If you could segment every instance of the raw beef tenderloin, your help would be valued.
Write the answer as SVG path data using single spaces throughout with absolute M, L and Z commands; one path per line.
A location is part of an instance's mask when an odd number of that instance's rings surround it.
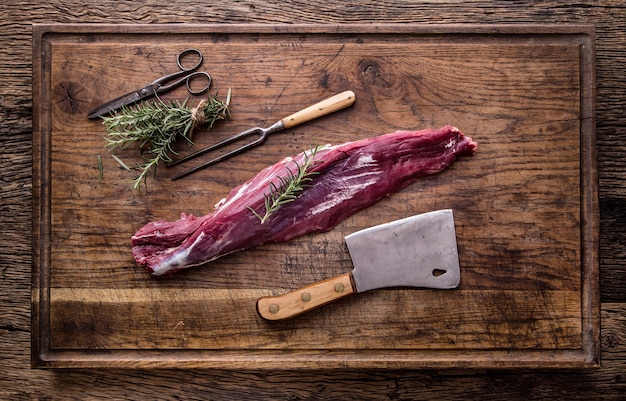
M 449 166 L 460 155 L 474 153 L 478 144 L 455 127 L 447 126 L 437 130 L 402 131 L 333 146 L 327 145 L 317 150 L 308 171 L 317 173 L 295 201 L 283 205 L 262 224 L 250 208 L 261 214 L 265 212 L 264 200 L 269 191 L 271 182 L 279 187 L 281 177 L 286 177 L 306 162 L 311 152 L 303 152 L 264 169 L 251 179 L 231 190 L 227 197 L 217 204 L 215 211 L 202 217 L 182 214 L 179 220 L 171 222 L 159 221 L 148 223 L 132 237 L 133 255 L 138 264 L 146 265 L 149 271 L 156 276 L 209 262 L 227 254 L 270 242 L 284 242 L 305 234 L 328 231 L 345 219 L 390 194 L 401 189 L 420 177 L 437 173 Z

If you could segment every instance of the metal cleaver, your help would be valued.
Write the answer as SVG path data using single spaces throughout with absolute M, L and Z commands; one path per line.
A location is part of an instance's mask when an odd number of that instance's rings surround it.
M 413 216 L 358 231 L 345 237 L 354 268 L 351 272 L 310 285 L 282 295 L 263 297 L 257 301 L 257 312 L 264 318 L 270 320 L 281 320 L 291 318 L 349 295 L 375 289 L 391 287 L 417 287 L 441 289 L 455 289 L 460 283 L 460 271 L 453 214 L 449 208 Z

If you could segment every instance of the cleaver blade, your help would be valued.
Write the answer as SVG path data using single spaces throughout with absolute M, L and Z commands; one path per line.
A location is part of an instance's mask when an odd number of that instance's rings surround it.
M 460 282 L 460 271 L 453 213 L 451 209 L 445 209 L 413 216 L 361 230 L 344 237 L 355 268 L 351 272 L 313 284 L 285 294 L 260 298 L 257 303 L 257 311 L 266 320 L 282 320 L 297 316 L 308 311 L 353 294 L 376 289 L 395 287 L 414 287 L 444 289 L 456 288 Z

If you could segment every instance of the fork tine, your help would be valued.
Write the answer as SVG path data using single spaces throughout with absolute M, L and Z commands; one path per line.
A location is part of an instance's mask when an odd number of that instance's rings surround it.
M 261 136 L 263 135 L 263 130 L 259 127 L 254 127 L 239 133 L 210 146 L 199 150 L 193 153 L 181 158 L 171 162 L 166 163 L 166 167 L 171 167 L 185 162 L 228 145 L 248 136 L 255 134 Z
M 171 179 L 174 181 L 187 176 L 203 169 L 210 166 L 218 163 L 231 157 L 241 153 L 251 148 L 261 144 L 265 140 L 266 136 L 261 132 L 262 135 L 257 139 L 251 142 L 220 156 L 199 165 L 175 176 Z M 228 144 L 223 141 L 219 143 L 208 148 L 201 150 L 204 154 L 211 150 L 215 150 L 219 147 L 216 145 L 223 145 Z M 244 137 L 242 134 L 237 135 L 238 139 Z M 232 142 L 233 137 L 231 137 L 228 143 Z M 247 133 L 245 136 L 249 135 L 251 133 Z

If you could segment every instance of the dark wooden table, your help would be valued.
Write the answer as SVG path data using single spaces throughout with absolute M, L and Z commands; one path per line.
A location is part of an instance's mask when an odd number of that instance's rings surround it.
M 483 1 L 453 2 L 393 2 L 367 1 L 331 4 L 294 1 L 269 2 L 250 0 L 245 2 L 221 2 L 181 1 L 167 7 L 161 2 L 52 1 L 39 4 L 18 1 L 2 6 L 0 30 L 5 43 L 0 49 L 0 139 L 0 227 L 0 399 L 15 400 L 40 399 L 221 399 L 358 399 L 362 400 L 397 399 L 622 399 L 626 391 L 626 274 L 624 267 L 626 256 L 626 214 L 625 210 L 626 188 L 621 184 L 626 176 L 625 146 L 619 141 L 626 133 L 626 79 L 624 73 L 626 10 L 622 1 L 581 1 L 572 6 L 556 1 L 507 3 Z M 585 371 L 552 370 L 548 371 L 472 371 L 348 370 L 306 371 L 138 370 L 31 370 L 30 365 L 31 319 L 32 147 L 32 23 L 86 23 L 96 23 L 401 23 L 580 23 L 596 25 L 597 136 L 600 209 L 600 265 L 602 332 L 602 368 Z

